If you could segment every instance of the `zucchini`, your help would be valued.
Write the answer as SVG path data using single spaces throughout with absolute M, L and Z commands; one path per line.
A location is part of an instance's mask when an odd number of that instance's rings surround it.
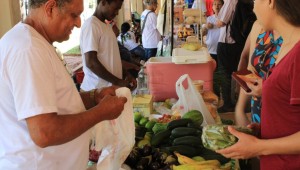
M 165 142 L 166 141 L 168 141 L 171 134 L 171 131 L 167 129 L 165 130 L 164 130 L 154 135 L 151 140 L 151 146 L 157 146 Z
M 187 127 L 194 128 L 199 129 L 197 130 L 202 130 L 203 126 L 200 125 L 196 123 L 192 122 L 191 122 L 189 123 L 188 123 Z
M 196 136 L 201 135 L 202 131 L 199 130 L 194 128 L 184 127 L 176 127 L 178 128 L 174 128 L 171 132 L 172 137 L 177 138 L 177 137 L 190 136 Z
M 202 157 L 206 160 L 217 160 L 222 164 L 224 164 L 230 161 L 232 159 L 228 158 L 224 157 L 224 156 L 213 151 L 209 149 L 203 148 L 202 153 L 199 155 Z
M 164 149 L 168 150 L 169 153 L 172 153 L 177 152 L 181 154 L 189 157 L 193 157 L 199 155 L 200 155 L 201 151 L 201 149 L 200 148 L 196 148 L 191 146 L 185 145 L 176 145 L 178 146 L 173 146 L 167 147 Z
M 200 137 L 190 136 L 185 136 L 181 137 L 174 139 L 172 144 L 173 146 L 182 145 L 188 145 L 194 147 L 203 147 L 202 142 Z
M 168 123 L 167 128 L 167 129 L 172 130 L 175 128 L 180 127 L 186 127 L 188 124 L 189 123 L 193 121 L 190 119 L 176 119 L 178 120 L 174 120 Z

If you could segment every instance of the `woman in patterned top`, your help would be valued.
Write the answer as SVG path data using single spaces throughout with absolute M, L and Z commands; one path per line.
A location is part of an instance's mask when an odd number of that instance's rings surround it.
M 252 55 L 248 63 L 247 69 L 250 70 L 258 75 L 264 80 L 267 78 L 267 74 L 269 69 L 273 66 L 275 62 L 283 40 L 278 34 L 277 36 L 275 31 L 264 31 L 260 25 L 256 22 L 255 22 L 251 31 L 250 35 L 250 43 L 245 46 L 253 50 Z M 245 113 L 245 109 L 251 96 L 251 115 L 252 119 L 251 119 L 253 123 L 260 123 L 260 116 L 262 104 L 261 101 L 261 88 L 257 91 L 253 90 L 251 93 L 247 93 L 242 89 L 240 89 L 239 99 L 236 106 L 235 113 L 236 124 L 241 126 L 245 126 L 252 122 L 248 120 L 248 119 Z
M 275 40 L 274 37 L 274 31 L 265 31 L 267 32 L 263 32 L 258 36 L 256 44 L 256 48 L 251 58 L 251 63 L 260 77 L 264 80 L 268 77 L 268 71 L 272 68 L 275 63 L 276 60 L 283 41 L 281 37 L 280 37 Z M 261 98 L 262 97 L 258 96 L 256 97 L 252 97 L 251 102 L 252 121 L 256 123 L 260 123 L 261 102 Z
M 255 0 L 254 6 L 254 10 L 258 20 L 265 30 L 276 30 L 282 36 L 283 42 L 275 63 L 268 72 L 268 78 L 262 82 L 262 100 L 263 106 L 261 112 L 261 120 L 260 124 L 252 124 L 248 126 L 255 132 L 256 136 L 250 135 L 237 131 L 232 127 L 228 127 L 229 132 L 238 138 L 238 142 L 230 147 L 215 151 L 226 157 L 234 159 L 245 159 L 259 156 L 260 160 L 260 170 L 300 170 L 300 89 L 299 91 L 300 83 L 300 19 L 299 21 L 300 13 L 299 8 L 300 4 L 300 0 Z M 259 81 L 257 87 L 261 86 L 261 81 Z

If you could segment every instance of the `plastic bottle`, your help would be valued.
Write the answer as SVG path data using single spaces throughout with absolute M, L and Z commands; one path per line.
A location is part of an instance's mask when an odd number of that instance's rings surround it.
M 146 67 L 142 66 L 138 74 L 137 81 L 137 94 L 141 95 L 144 94 L 149 94 L 148 87 L 148 83 L 147 76 L 145 72 L 145 68 Z

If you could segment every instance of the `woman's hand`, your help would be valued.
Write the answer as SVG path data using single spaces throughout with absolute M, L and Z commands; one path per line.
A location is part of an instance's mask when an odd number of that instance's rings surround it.
M 250 80 L 246 82 L 248 87 L 251 89 L 251 92 L 250 92 L 246 94 L 251 95 L 255 97 L 261 97 L 262 93 L 262 82 L 263 82 L 262 78 L 258 77 L 257 78 L 253 78 L 249 79 Z
M 260 146 L 259 148 L 260 139 L 257 138 L 251 135 L 246 134 L 242 132 L 240 132 L 234 129 L 233 127 L 229 126 L 228 128 L 229 132 L 238 138 L 238 142 L 235 144 L 229 147 L 224 149 L 218 150 L 216 152 L 228 158 L 237 159 L 246 159 L 254 157 L 259 156 Z
M 261 137 L 261 128 L 260 124 L 256 123 L 253 123 L 246 126 L 251 129 L 252 129 L 253 133 L 253 135 L 254 135 L 259 138 Z

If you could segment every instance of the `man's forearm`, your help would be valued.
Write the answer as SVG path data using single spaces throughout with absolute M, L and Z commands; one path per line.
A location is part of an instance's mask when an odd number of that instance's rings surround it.
M 102 118 L 98 117 L 95 109 L 90 109 L 89 111 L 85 111 L 81 113 L 68 115 L 57 115 L 57 113 L 47 113 L 26 119 L 32 140 L 40 147 L 45 147 L 63 144 L 72 140 L 79 136 L 89 129 L 98 122 L 100 122 Z M 84 116 L 84 114 L 89 114 L 89 116 Z
M 113 84 L 118 85 L 121 79 L 120 79 L 111 73 L 100 63 L 94 63 L 93 66 L 89 67 L 89 69 L 93 72 L 99 77 L 107 81 L 112 83 Z

